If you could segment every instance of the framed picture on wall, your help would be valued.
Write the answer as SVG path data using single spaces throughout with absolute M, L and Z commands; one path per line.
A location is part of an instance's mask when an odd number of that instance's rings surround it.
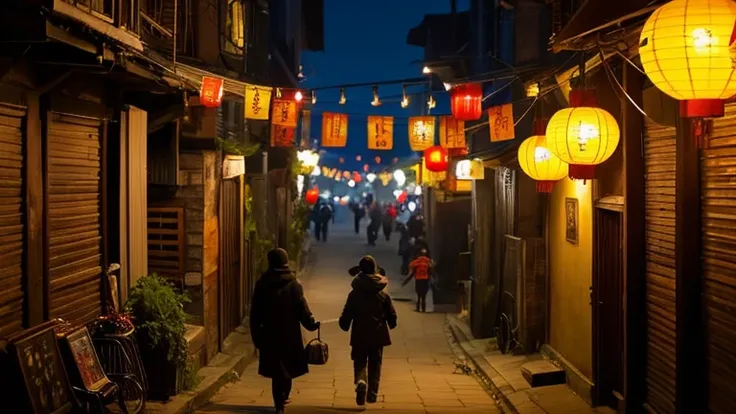
M 571 243 L 578 244 L 578 200 L 575 198 L 571 198 L 569 197 L 565 199 L 566 228 L 566 240 Z

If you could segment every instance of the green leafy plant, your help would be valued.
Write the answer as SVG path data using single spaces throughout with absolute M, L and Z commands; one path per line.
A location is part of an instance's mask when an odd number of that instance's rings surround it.
M 311 213 L 311 207 L 305 203 L 301 198 L 294 201 L 292 213 L 292 219 L 289 224 L 287 239 L 288 244 L 287 249 L 290 257 L 300 263 L 302 252 L 302 248 L 305 237 L 309 229 L 309 220 Z
M 258 233 L 256 218 L 253 209 L 253 194 L 250 185 L 245 185 L 244 198 L 245 219 L 244 228 L 245 237 L 249 238 L 254 247 L 254 259 L 258 270 L 262 272 L 267 269 L 267 252 L 273 248 L 273 242 L 267 238 L 261 237 Z
M 154 350 L 165 351 L 168 361 L 176 366 L 178 372 L 183 373 L 183 389 L 192 389 L 196 384 L 197 378 L 191 363 L 188 358 L 188 346 L 185 336 L 186 331 L 185 324 L 187 317 L 183 305 L 189 302 L 188 297 L 175 291 L 168 281 L 154 273 L 150 275 L 142 277 L 131 290 L 128 300 L 125 305 L 126 312 L 130 314 L 138 331 L 146 339 L 145 343 Z
M 216 140 L 218 146 L 221 150 L 227 154 L 234 155 L 241 155 L 247 157 L 254 155 L 261 147 L 260 143 L 256 143 L 249 146 L 246 146 L 234 140 L 230 139 L 224 139 L 217 137 Z

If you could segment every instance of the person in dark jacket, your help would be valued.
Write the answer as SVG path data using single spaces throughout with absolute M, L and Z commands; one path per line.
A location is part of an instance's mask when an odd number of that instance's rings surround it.
M 272 379 L 273 398 L 277 413 L 283 413 L 284 407 L 288 403 L 293 379 L 308 373 L 308 365 L 300 325 L 310 331 L 316 331 L 321 324 L 314 319 L 304 295 L 303 288 L 290 268 L 288 255 L 285 250 L 278 248 L 267 252 L 268 269 L 256 283 L 253 295 L 253 301 L 250 313 L 250 327 L 253 343 L 259 351 L 259 375 Z
M 318 224 L 320 228 L 319 233 L 321 236 L 321 241 L 326 242 L 329 224 L 333 216 L 333 211 L 329 204 L 323 203 L 319 211 L 319 224 Z
M 413 238 L 418 238 L 424 236 L 424 220 L 423 216 L 419 215 L 414 215 L 408 220 L 407 227 L 409 232 L 409 236 Z
M 315 237 L 318 241 L 321 240 L 321 231 L 320 210 L 322 206 L 322 202 L 318 201 L 314 206 L 311 213 L 311 219 L 314 224 L 314 233 Z
M 370 222 L 367 229 L 367 233 L 368 245 L 372 246 L 376 246 L 376 241 L 378 237 L 378 232 L 382 225 L 382 219 L 383 215 L 380 208 L 378 204 L 374 202 L 371 206 L 369 212 L 369 216 Z
M 365 209 L 361 202 L 354 202 L 351 207 L 351 209 L 354 215 L 354 230 L 356 234 L 359 234 L 360 226 L 360 222 L 365 215 Z
M 383 347 L 391 345 L 389 329 L 394 329 L 397 325 L 397 315 L 392 303 L 391 298 L 384 290 L 388 282 L 387 278 L 381 275 L 375 260 L 370 256 L 365 256 L 360 260 L 358 269 L 354 268 L 350 270 L 351 275 L 357 273 L 351 284 L 352 290 L 349 294 L 339 321 L 340 328 L 345 331 L 351 330 L 350 344 L 352 348 L 351 355 L 354 366 L 354 379 L 356 387 L 356 403 L 360 406 L 364 405 L 367 399 L 367 403 L 376 403 L 381 373 Z
M 383 216 L 383 220 L 382 224 L 383 228 L 383 233 L 386 241 L 390 241 L 390 237 L 393 229 L 395 220 L 397 213 L 395 208 L 392 204 L 388 204 L 385 209 Z

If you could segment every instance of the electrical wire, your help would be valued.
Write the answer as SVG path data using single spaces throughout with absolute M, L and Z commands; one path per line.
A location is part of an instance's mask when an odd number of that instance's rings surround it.
M 624 87 L 620 83 L 613 72 L 607 60 L 603 59 L 603 54 L 602 49 L 599 48 L 599 52 L 601 55 L 602 63 L 608 79 L 613 88 L 615 83 L 618 88 L 632 105 L 646 118 L 652 120 L 646 113 L 633 99 L 626 91 Z M 617 92 L 617 94 L 620 100 L 621 100 L 620 96 Z M 614 91 L 617 89 L 614 87 Z

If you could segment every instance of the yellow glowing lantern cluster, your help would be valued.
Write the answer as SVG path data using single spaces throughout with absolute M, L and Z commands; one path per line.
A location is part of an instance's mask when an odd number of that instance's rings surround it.
M 706 117 L 723 116 L 723 101 L 736 94 L 736 81 L 734 60 L 736 56 L 736 51 L 733 46 L 734 26 L 736 19 L 736 3 L 732 0 L 675 0 L 661 6 L 648 19 L 643 27 L 640 37 L 639 53 L 644 70 L 654 85 L 664 93 L 680 101 L 681 115 L 688 117 Z
M 537 182 L 537 188 L 538 192 L 548 193 L 552 191 L 555 182 L 566 177 L 568 173 L 568 164 L 564 162 L 547 148 L 546 136 L 542 135 L 536 135 L 528 138 L 519 146 L 518 153 L 518 158 L 521 169 L 531 178 Z

